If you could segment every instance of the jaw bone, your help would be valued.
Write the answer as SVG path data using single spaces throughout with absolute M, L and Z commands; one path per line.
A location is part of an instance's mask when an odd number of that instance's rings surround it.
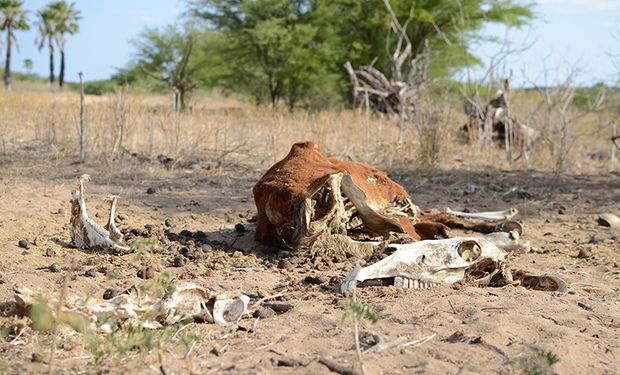
M 111 197 L 111 209 L 108 223 L 106 227 L 109 231 L 105 229 L 92 220 L 88 215 L 86 205 L 84 198 L 84 182 L 89 180 L 91 176 L 85 175 L 80 176 L 78 189 L 72 193 L 71 204 L 71 211 L 70 230 L 71 242 L 75 247 L 84 249 L 96 247 L 121 252 L 129 250 L 129 247 L 123 246 L 122 241 L 122 235 L 116 227 L 114 223 L 114 219 L 116 207 L 116 197 Z
M 499 211 L 493 211 L 481 212 L 469 213 L 451 210 L 450 208 L 446 208 L 446 213 L 459 217 L 466 218 L 476 219 L 488 221 L 492 221 L 511 220 L 519 211 L 515 208 L 511 208 L 507 210 Z
M 352 289 L 356 288 L 358 282 L 369 280 L 393 280 L 393 285 L 402 288 L 423 288 L 432 287 L 442 284 L 451 284 L 462 280 L 468 270 L 484 265 L 486 270 L 491 269 L 486 273 L 493 275 L 502 270 L 506 259 L 506 254 L 492 243 L 484 239 L 464 237 L 441 240 L 422 241 L 409 244 L 395 244 L 388 247 L 396 250 L 393 254 L 372 265 L 354 270 L 349 274 L 341 285 L 341 290 L 343 294 Z

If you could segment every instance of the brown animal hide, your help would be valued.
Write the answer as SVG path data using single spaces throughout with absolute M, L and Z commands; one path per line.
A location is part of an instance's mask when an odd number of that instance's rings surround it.
M 328 158 L 321 153 L 317 144 L 310 142 L 302 142 L 293 145 L 288 155 L 269 169 L 253 188 L 253 193 L 258 212 L 256 241 L 265 244 L 294 248 L 311 244 L 321 234 L 342 234 L 358 239 L 367 239 L 375 237 L 387 237 L 393 234 L 400 234 L 417 240 L 443 238 L 448 237 L 447 228 L 452 227 L 476 230 L 488 233 L 496 229 L 496 224 L 459 218 L 451 215 L 419 215 L 419 209 L 411 202 L 409 194 L 383 172 L 366 164 Z
M 373 234 L 386 235 L 391 232 L 415 234 L 410 218 L 415 216 L 416 207 L 411 204 L 408 193 L 384 173 L 374 167 L 364 164 L 327 158 L 320 151 L 318 145 L 312 142 L 302 142 L 293 145 L 288 155 L 269 169 L 253 188 L 254 197 L 258 212 L 256 241 L 271 245 L 281 245 L 292 247 L 307 244 L 324 232 L 344 234 L 360 224 Z

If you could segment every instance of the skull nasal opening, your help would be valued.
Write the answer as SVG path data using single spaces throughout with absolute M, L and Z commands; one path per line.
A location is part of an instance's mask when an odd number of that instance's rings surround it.
M 467 240 L 469 241 L 464 241 L 460 243 L 458 249 L 458 253 L 464 261 L 470 262 L 475 260 L 480 257 L 481 251 L 480 245 L 476 241 L 472 240 Z

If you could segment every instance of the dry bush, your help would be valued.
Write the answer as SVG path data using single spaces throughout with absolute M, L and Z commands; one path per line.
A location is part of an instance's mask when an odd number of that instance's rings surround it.
M 220 165 L 231 163 L 250 165 L 262 170 L 284 156 L 295 141 L 315 140 L 329 155 L 371 163 L 386 168 L 402 168 L 431 167 L 479 169 L 491 166 L 498 168 L 533 166 L 544 169 L 553 169 L 557 164 L 544 150 L 534 155 L 528 163 L 524 161 L 510 165 L 505 162 L 500 150 L 485 149 L 459 144 L 454 134 L 466 118 L 454 103 L 427 100 L 416 120 L 406 130 L 403 143 L 398 144 L 399 128 L 397 122 L 361 111 L 296 112 L 251 106 L 234 99 L 209 96 L 195 98 L 190 111 L 176 112 L 172 110 L 170 95 L 142 95 L 123 89 L 114 94 L 103 96 L 86 96 L 87 148 L 89 158 L 110 161 L 121 160 L 131 153 L 153 158 L 163 153 L 179 162 L 191 157 L 201 157 L 216 161 Z M 80 97 L 74 93 L 16 92 L 0 92 L 0 153 L 7 156 L 27 145 L 31 150 L 53 152 L 57 158 L 78 156 L 77 129 Z M 595 135 L 578 136 L 570 151 L 574 163 L 569 166 L 578 170 L 598 170 L 609 165 L 608 158 L 602 161 L 595 158 L 609 153 L 608 139 L 601 139 L 600 145 Z M 516 112 L 540 102 L 534 92 L 518 92 L 513 99 Z M 585 129 L 598 120 L 586 115 L 572 124 L 577 129 Z M 541 127 L 545 115 L 539 111 L 524 120 L 535 127 Z

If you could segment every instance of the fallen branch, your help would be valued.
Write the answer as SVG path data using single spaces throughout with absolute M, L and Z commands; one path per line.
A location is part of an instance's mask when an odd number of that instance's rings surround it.
M 325 357 L 320 357 L 318 362 L 326 366 L 330 371 L 338 373 L 342 375 L 361 375 L 361 373 L 355 370 L 341 365 Z

